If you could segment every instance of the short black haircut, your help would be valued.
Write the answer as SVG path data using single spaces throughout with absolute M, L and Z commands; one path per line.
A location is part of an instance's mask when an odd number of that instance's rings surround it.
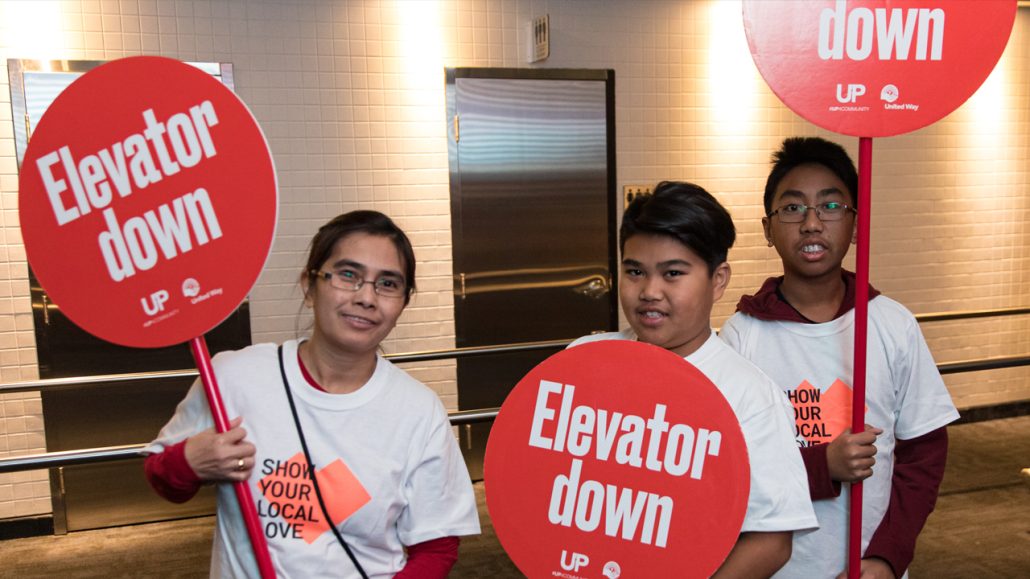
M 711 276 L 719 265 L 726 261 L 728 252 L 735 240 L 735 228 L 730 214 L 713 196 L 700 186 L 686 182 L 664 181 L 658 184 L 651 195 L 637 196 L 625 211 L 620 230 L 620 251 L 624 251 L 627 240 L 637 234 L 669 236 L 675 239 L 690 249 L 705 261 Z
M 824 166 L 838 177 L 847 188 L 852 202 L 857 210 L 858 175 L 854 163 L 843 147 L 838 144 L 819 137 L 791 137 L 784 140 L 781 148 L 772 155 L 773 166 L 767 179 L 764 195 L 764 209 L 767 216 L 771 213 L 776 190 L 783 178 L 793 169 L 803 164 L 816 164 Z

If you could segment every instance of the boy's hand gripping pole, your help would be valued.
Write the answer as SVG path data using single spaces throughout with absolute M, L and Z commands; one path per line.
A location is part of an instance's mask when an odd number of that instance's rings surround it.
M 275 579 L 276 575 L 271 561 L 266 540 L 263 534 L 253 499 L 246 481 L 233 482 L 234 489 L 262 579 Z M 207 398 L 217 432 L 222 433 L 228 431 L 230 422 L 226 413 L 217 383 L 204 337 L 200 335 L 189 342 Z
M 864 431 L 865 419 L 867 343 L 868 323 L 870 224 L 871 218 L 871 173 L 872 139 L 868 137 L 859 137 L 858 178 L 857 227 L 854 363 L 852 414 L 852 432 L 857 433 Z M 848 579 L 859 579 L 861 572 L 862 546 L 862 521 L 863 489 L 862 482 L 855 482 L 850 485 L 850 505 L 848 559 Z

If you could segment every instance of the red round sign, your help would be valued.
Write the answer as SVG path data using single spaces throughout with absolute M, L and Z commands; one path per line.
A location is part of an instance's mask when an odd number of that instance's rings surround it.
M 117 344 L 138 347 L 160 347 L 184 342 L 203 334 L 226 318 L 245 298 L 265 263 L 274 234 L 278 205 L 275 171 L 263 134 L 245 105 L 224 85 L 193 66 L 162 57 L 133 57 L 107 63 L 78 78 L 52 103 L 33 134 L 22 165 L 19 186 L 19 211 L 26 252 L 34 273 L 52 299 L 71 320 L 94 335 Z
M 634 577 L 708 577 L 721 565 L 736 541 L 744 519 L 749 490 L 749 465 L 746 445 L 734 413 L 720 392 L 702 373 L 674 353 L 643 343 L 617 340 L 588 343 L 550 356 L 522 379 L 507 398 L 490 432 L 484 470 L 488 509 L 499 539 L 516 565 L 529 577 L 601 578 Z
M 753 59 L 768 85 L 789 108 L 812 123 L 834 132 L 861 137 L 881 137 L 911 132 L 943 118 L 967 100 L 987 78 L 1006 46 L 1015 18 L 1017 0 L 743 0 L 744 23 Z

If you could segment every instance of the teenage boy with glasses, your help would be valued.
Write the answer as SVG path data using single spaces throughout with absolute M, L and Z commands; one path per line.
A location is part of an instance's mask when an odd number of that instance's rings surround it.
M 775 247 L 783 263 L 784 276 L 768 279 L 754 296 L 744 296 L 720 333 L 724 340 L 767 373 L 787 394 L 794 406 L 798 437 L 820 528 L 795 534 L 792 558 L 776 577 L 842 577 L 847 563 L 849 497 L 841 482 L 864 481 L 862 577 L 903 577 L 913 557 L 917 536 L 934 506 L 947 458 L 946 425 L 959 417 L 913 315 L 900 304 L 869 288 L 866 430 L 856 435 L 850 431 L 853 367 L 855 275 L 843 269 L 842 262 L 856 234 L 857 171 L 843 148 L 821 138 L 788 138 L 773 156 L 774 163 L 765 188 L 763 227 L 769 246 Z

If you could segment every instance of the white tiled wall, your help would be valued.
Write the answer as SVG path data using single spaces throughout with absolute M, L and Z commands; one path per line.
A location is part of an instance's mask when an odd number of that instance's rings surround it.
M 732 211 L 740 239 L 730 258 L 735 270 L 731 290 L 716 311 L 716 326 L 731 313 L 737 298 L 780 270 L 773 250 L 765 247 L 760 231 L 761 197 L 769 154 L 786 135 L 832 136 L 789 112 L 766 87 L 749 60 L 737 3 L 682 0 L 461 0 L 457 1 L 191 0 L 0 1 L 0 302 L 0 377 L 5 382 L 37 377 L 25 258 L 17 223 L 17 180 L 6 64 L 7 58 L 111 59 L 138 54 L 156 54 L 194 61 L 228 61 L 234 64 L 237 91 L 261 123 L 273 151 L 281 189 L 281 219 L 270 259 L 251 296 L 254 341 L 278 341 L 306 327 L 295 282 L 307 242 L 317 226 L 339 212 L 372 207 L 392 215 L 411 234 L 419 261 L 419 292 L 386 346 L 389 353 L 448 348 L 454 345 L 443 67 L 449 66 L 525 67 L 525 24 L 534 16 L 550 14 L 552 56 L 538 67 L 615 69 L 618 184 L 651 184 L 664 179 L 694 180 L 715 193 Z M 909 135 L 874 141 L 872 282 L 917 312 L 1027 306 L 1030 294 L 1030 10 L 1020 8 L 1012 38 L 995 75 L 970 102 L 938 124 Z M 939 362 L 1030 353 L 1030 319 L 1023 317 L 925 325 L 925 331 Z M 960 407 L 1030 398 L 1030 381 L 1026 368 L 947 377 Z M 9 395 L 0 398 L 0 455 L 44 451 L 37 396 Z M 50 504 L 44 472 L 0 476 L 0 518 L 47 512 Z M 413 364 L 407 369 L 439 392 L 449 407 L 456 405 L 453 362 Z M 857 140 L 843 137 L 840 141 L 857 154 Z

